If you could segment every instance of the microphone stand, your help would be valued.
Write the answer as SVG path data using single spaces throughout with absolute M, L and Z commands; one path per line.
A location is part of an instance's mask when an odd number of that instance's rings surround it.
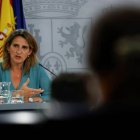
M 52 74 L 56 77 L 58 77 L 48 69 L 41 64 L 39 62 L 40 67 L 41 66 Z

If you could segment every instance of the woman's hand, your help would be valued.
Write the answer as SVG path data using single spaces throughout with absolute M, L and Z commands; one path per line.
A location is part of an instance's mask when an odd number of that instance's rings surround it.
M 30 81 L 29 77 L 27 80 L 22 86 L 20 90 L 23 90 L 24 92 L 24 97 L 31 97 L 35 95 L 43 92 L 45 90 L 40 89 L 28 88 L 27 86 Z
M 43 99 L 40 97 L 31 97 L 33 98 L 33 102 L 43 102 Z M 29 102 L 29 98 L 24 98 L 24 103 L 25 103 Z

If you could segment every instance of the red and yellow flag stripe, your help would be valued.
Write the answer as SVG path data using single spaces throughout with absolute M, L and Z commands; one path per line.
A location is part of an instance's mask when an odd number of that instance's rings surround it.
M 0 61 L 2 61 L 2 47 L 4 43 L 5 38 L 14 30 L 15 30 L 15 23 L 16 25 L 15 21 L 13 9 L 12 0 L 0 0 Z

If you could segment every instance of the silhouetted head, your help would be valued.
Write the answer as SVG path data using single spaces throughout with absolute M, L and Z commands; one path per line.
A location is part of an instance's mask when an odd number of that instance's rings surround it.
M 110 73 L 115 70 L 119 67 L 122 67 L 126 69 L 124 70 L 130 74 L 134 73 L 139 75 L 140 76 L 139 72 L 140 68 L 140 8 L 127 6 L 121 6 L 123 7 L 119 7 L 119 9 L 110 11 L 105 13 L 98 17 L 97 21 L 94 24 L 91 32 L 90 39 L 89 56 L 88 58 L 90 67 L 98 73 L 102 75 L 107 74 L 105 73 Z
M 51 93 L 52 99 L 54 99 L 61 102 L 74 103 L 85 103 L 89 104 L 89 108 L 93 108 L 99 105 L 101 101 L 101 94 L 98 85 L 98 83 L 93 75 L 92 75 L 88 73 L 72 73 L 68 72 L 70 73 L 62 73 L 56 78 L 52 81 L 51 86 Z
M 93 71 L 97 73 L 99 77 L 99 81 L 101 85 L 103 93 L 104 99 L 106 102 L 108 99 L 112 99 L 112 101 L 119 100 L 118 102 L 126 103 L 124 101 L 131 103 L 140 102 L 138 101 L 140 94 L 139 95 L 140 87 L 139 89 L 140 77 L 140 8 L 136 7 L 127 6 L 123 6 L 118 9 L 109 11 L 98 17 L 98 18 L 95 22 L 91 31 L 89 43 L 88 58 L 89 65 Z

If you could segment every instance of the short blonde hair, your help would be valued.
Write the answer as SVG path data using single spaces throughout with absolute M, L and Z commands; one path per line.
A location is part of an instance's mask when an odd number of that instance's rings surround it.
M 10 34 L 5 40 L 3 47 L 3 59 L 2 70 L 5 70 L 11 68 L 10 57 L 10 56 L 7 50 L 7 46 L 9 43 L 9 47 L 11 45 L 14 39 L 18 36 L 24 37 L 23 38 L 27 41 L 29 45 L 29 49 L 32 49 L 32 52 L 29 57 L 25 60 L 24 65 L 24 72 L 25 70 L 24 75 L 26 75 L 29 71 L 30 67 L 35 65 L 37 63 L 38 59 L 36 55 L 36 54 L 38 50 L 38 46 L 37 42 L 31 33 L 25 29 L 18 29 L 16 30 L 11 32 Z

